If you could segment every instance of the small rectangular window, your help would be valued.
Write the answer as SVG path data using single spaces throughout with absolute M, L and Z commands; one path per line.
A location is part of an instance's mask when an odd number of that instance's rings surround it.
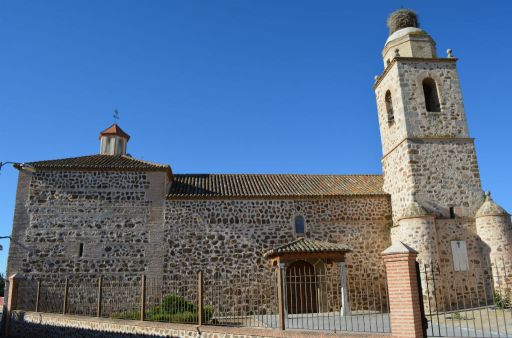
M 451 244 L 452 253 L 453 259 L 454 271 L 468 271 L 469 267 L 468 256 L 467 252 L 466 243 L 465 241 L 452 241 Z
M 116 143 L 116 138 L 114 137 L 112 137 L 109 139 L 108 154 L 115 155 Z
M 106 137 L 102 137 L 101 140 L 100 153 L 102 154 L 106 154 L 107 150 L 107 146 Z
M 305 229 L 305 220 L 303 216 L 299 215 L 295 217 L 295 233 L 300 236 L 304 235 Z
M 84 256 L 83 255 L 84 244 L 82 243 L 80 243 L 79 247 L 79 251 L 78 256 L 80 257 Z
M 450 207 L 449 210 L 450 214 L 450 218 L 453 219 L 455 218 L 455 214 L 454 207 Z

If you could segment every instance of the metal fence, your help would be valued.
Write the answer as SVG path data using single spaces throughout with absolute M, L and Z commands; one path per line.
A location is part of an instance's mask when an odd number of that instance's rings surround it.
M 144 293 L 144 299 L 137 304 L 141 302 L 145 305 L 143 310 L 144 316 L 141 320 L 166 322 L 176 323 L 199 324 L 199 308 L 198 304 L 199 300 L 198 295 L 199 291 L 198 276 L 194 275 L 176 275 L 160 277 L 144 278 L 144 286 L 140 288 Z M 202 317 L 208 317 L 212 313 L 202 311 Z
M 385 274 L 377 269 L 362 269 L 358 275 L 346 275 L 342 268 L 334 264 L 329 267 L 319 267 L 304 265 L 300 266 L 294 265 L 286 270 L 286 307 L 287 313 L 286 328 L 329 331 L 370 332 L 391 332 L 390 326 L 389 307 Z
M 262 272 L 244 271 L 228 275 L 219 273 L 166 276 L 138 276 L 127 280 L 103 277 L 53 281 L 21 279 L 17 281 L 16 308 L 20 310 L 46 312 L 109 318 L 211 325 L 332 331 L 379 332 L 390 332 L 386 277 L 380 271 L 360 270 L 357 275 L 344 276 L 337 264 L 315 268 L 291 266 L 285 270 L 275 269 Z M 281 305 L 278 295 L 278 273 L 284 274 L 279 278 L 283 292 Z
M 108 278 L 100 277 L 96 279 L 87 278 L 79 279 L 51 280 L 53 281 L 23 279 L 17 280 L 16 295 L 16 308 L 20 310 L 78 315 L 120 319 L 127 319 L 184 323 L 198 323 L 197 296 L 197 276 L 154 277 L 148 278 L 140 276 L 127 280 L 116 278 Z
M 241 272 L 229 276 L 218 273 L 204 277 L 204 303 L 206 309 L 210 308 L 213 314 L 205 323 L 214 325 L 277 328 L 278 308 L 276 282 L 276 275 L 270 272 L 257 274 L 250 272 Z
M 432 337 L 505 337 L 512 338 L 512 291 L 510 263 L 501 260 L 490 263 L 472 262 L 471 267 L 465 271 L 455 271 L 451 265 L 445 264 L 425 265 L 420 269 L 424 298 L 425 315 L 428 321 L 428 335 Z

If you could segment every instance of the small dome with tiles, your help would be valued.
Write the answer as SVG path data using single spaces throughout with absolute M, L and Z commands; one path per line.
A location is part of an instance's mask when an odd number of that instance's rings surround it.
M 475 217 L 492 216 L 509 216 L 508 212 L 496 203 L 495 203 L 491 197 L 490 191 L 485 193 L 485 198 L 484 202 L 480 208 L 478 210 Z

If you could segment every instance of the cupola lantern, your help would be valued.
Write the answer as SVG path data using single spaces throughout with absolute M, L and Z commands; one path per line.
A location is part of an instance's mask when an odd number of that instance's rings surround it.
M 113 124 L 113 125 L 101 132 L 99 137 L 100 141 L 100 155 L 115 155 L 117 156 L 126 155 L 127 143 L 130 137 L 130 136 L 121 129 L 117 124 Z
M 419 28 L 419 22 L 417 14 L 414 11 L 406 9 L 400 9 L 390 14 L 388 18 L 387 23 L 389 31 L 389 35 L 382 53 L 385 68 L 390 64 L 393 59 L 398 57 L 417 58 L 437 58 L 436 53 L 436 45 L 434 40 L 423 30 Z

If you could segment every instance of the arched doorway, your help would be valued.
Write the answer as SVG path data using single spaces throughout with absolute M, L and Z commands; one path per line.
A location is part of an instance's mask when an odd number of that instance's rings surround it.
M 317 289 L 314 266 L 306 261 L 301 260 L 292 263 L 286 267 L 286 307 L 289 314 L 304 313 L 313 313 L 318 312 L 317 293 Z

